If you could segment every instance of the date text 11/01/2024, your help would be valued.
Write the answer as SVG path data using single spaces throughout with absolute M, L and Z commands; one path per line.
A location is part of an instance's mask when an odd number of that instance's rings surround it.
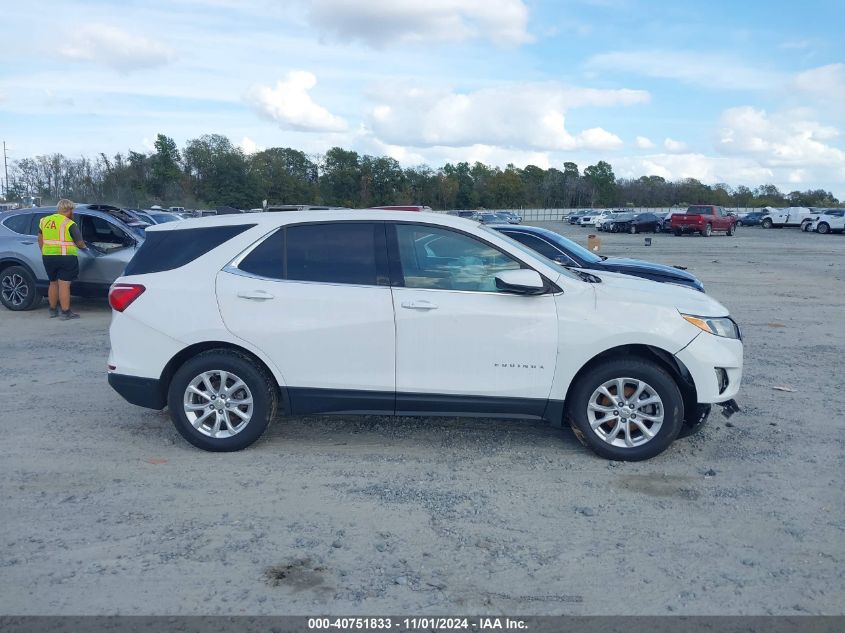
M 341 618 L 308 618 L 308 630 L 389 630 L 393 629 L 406 630 L 521 630 L 527 629 L 527 623 L 523 620 L 504 617 L 487 617 L 473 618 L 457 617 L 453 618 L 443 617 L 400 618 L 376 617 L 359 617 Z

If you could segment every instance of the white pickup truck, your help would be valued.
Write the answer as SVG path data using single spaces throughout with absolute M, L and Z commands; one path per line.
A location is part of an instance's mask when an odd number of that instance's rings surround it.
M 770 207 L 766 209 L 767 213 L 761 220 L 761 227 L 766 228 L 799 227 L 806 218 L 813 216 L 814 212 L 812 209 L 805 207 L 793 207 L 776 209 Z

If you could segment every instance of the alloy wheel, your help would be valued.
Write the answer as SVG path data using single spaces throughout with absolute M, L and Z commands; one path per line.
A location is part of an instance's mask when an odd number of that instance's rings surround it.
M 623 377 L 610 380 L 597 387 L 589 399 L 587 409 L 588 422 L 593 432 L 603 441 L 613 446 L 627 448 L 642 446 L 653 439 L 661 428 L 664 418 L 664 408 L 662 400 L 654 388 L 644 381 L 635 378 Z
M 6 275 L 2 278 L 2 283 L 0 283 L 0 292 L 4 301 L 9 304 L 16 307 L 21 306 L 30 292 L 25 279 L 17 273 L 12 274 Z
M 246 428 L 252 417 L 254 406 L 252 394 L 245 382 L 235 374 L 222 370 L 209 370 L 195 377 L 189 384 L 184 393 L 183 403 L 184 411 L 189 422 L 197 431 L 209 437 L 221 439 L 234 436 Z

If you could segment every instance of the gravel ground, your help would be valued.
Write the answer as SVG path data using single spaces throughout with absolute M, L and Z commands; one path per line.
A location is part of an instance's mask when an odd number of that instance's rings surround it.
M 311 417 L 278 420 L 259 444 L 238 454 L 206 454 L 181 441 L 165 414 L 127 405 L 105 382 L 109 312 L 105 302 L 76 302 L 83 319 L 69 323 L 47 319 L 46 307 L 26 314 L 0 310 L 0 386 L 5 430 L 0 468 L 0 614 L 162 614 L 455 613 L 494 614 L 842 614 L 845 603 L 845 496 L 842 489 L 845 397 L 842 392 L 845 237 L 749 228 L 734 238 L 656 236 L 654 246 L 644 247 L 642 236 L 604 235 L 602 252 L 688 266 L 741 323 L 746 339 L 746 371 L 739 401 L 744 410 L 729 422 L 716 412 L 702 433 L 678 442 L 661 456 L 643 464 L 607 462 L 580 445 L 568 429 L 560 431 L 540 423 L 464 419 Z M 545 223 L 585 243 L 588 229 Z

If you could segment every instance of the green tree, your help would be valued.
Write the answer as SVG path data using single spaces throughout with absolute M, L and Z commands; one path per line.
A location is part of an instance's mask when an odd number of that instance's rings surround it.
M 584 171 L 584 175 L 590 184 L 593 192 L 592 202 L 594 206 L 612 206 L 616 201 L 616 182 L 614 173 L 610 164 L 604 161 L 600 161 L 595 165 L 588 166 Z
M 350 207 L 359 207 L 360 199 L 361 171 L 359 156 L 357 152 L 345 150 L 339 147 L 333 147 L 326 154 L 323 160 L 321 173 L 319 179 L 319 188 L 323 201 L 328 204 Z
M 162 134 L 158 134 L 154 143 L 155 152 L 149 159 L 149 167 L 150 171 L 148 189 L 159 201 L 164 200 L 170 196 L 179 195 L 179 180 L 181 175 L 179 150 L 174 140 Z

